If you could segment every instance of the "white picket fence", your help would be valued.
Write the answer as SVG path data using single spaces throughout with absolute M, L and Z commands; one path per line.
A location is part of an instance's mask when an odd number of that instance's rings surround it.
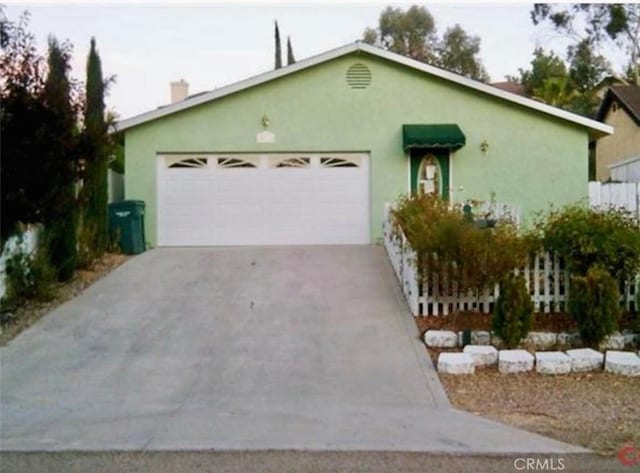
M 640 183 L 636 182 L 606 183 L 597 182 L 589 182 L 589 202 L 592 207 L 606 208 L 611 207 L 626 209 L 634 214 L 636 218 L 640 219 Z
M 425 276 L 427 280 L 421 287 L 415 264 L 416 256 L 402 232 L 394 232 L 390 214 L 390 207 L 386 205 L 383 225 L 384 245 L 392 266 L 401 286 L 405 298 L 413 315 L 447 315 L 455 311 L 475 311 L 487 313 L 491 312 L 494 304 L 499 296 L 499 288 L 497 284 L 493 289 L 480 294 L 458 294 L 455 281 L 434 274 Z M 548 314 L 565 311 L 570 288 L 569 283 L 570 275 L 565 271 L 560 258 L 547 253 L 530 258 L 525 267 L 516 269 L 516 273 L 523 274 L 528 289 L 536 312 Z M 640 288 L 640 274 L 634 280 L 626 284 L 621 294 L 621 302 L 628 311 L 635 306 L 635 298 Z

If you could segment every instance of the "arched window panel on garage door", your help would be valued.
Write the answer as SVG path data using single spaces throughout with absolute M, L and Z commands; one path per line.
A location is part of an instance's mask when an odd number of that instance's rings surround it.
M 227 157 L 218 157 L 217 162 L 218 168 L 223 169 L 252 168 L 257 168 L 259 163 L 259 157 L 255 156 L 231 156 Z
M 275 168 L 309 168 L 311 164 L 311 158 L 307 157 L 292 157 L 283 156 L 270 159 L 270 167 Z
M 320 158 L 320 166 L 324 168 L 349 168 L 360 167 L 361 162 L 360 160 L 361 158 L 357 156 L 349 157 L 335 157 L 325 156 Z
M 180 156 L 176 157 L 170 157 L 166 158 L 166 164 L 168 168 L 175 169 L 184 169 L 205 168 L 207 167 L 208 159 L 207 157 L 189 157 Z

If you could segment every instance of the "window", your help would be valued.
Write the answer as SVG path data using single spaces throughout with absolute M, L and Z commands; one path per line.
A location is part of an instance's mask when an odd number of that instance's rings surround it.
M 272 167 L 277 168 L 306 168 L 310 167 L 310 157 L 291 157 L 289 158 L 283 158 L 272 161 Z
M 167 164 L 168 162 L 167 168 L 207 168 L 207 161 L 208 161 L 206 157 L 196 157 L 194 158 L 172 158 L 168 159 Z
M 347 159 L 331 157 L 320 157 L 320 163 L 321 167 L 328 168 L 336 168 L 355 167 L 359 167 L 359 162 L 354 159 Z
M 241 158 L 221 157 L 217 159 L 218 167 L 226 169 L 235 168 L 257 168 L 257 158 L 250 159 L 252 158 L 245 159 Z

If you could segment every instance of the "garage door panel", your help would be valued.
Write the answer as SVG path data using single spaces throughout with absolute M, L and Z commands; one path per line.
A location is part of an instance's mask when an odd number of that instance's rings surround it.
M 208 157 L 210 165 L 196 169 L 166 169 L 160 156 L 158 180 L 158 243 L 165 246 L 200 245 L 354 244 L 369 243 L 369 189 L 368 156 L 351 154 L 342 158 L 337 154 L 328 162 L 326 155 L 277 155 L 271 156 L 243 155 L 238 158 L 255 164 L 254 168 L 221 168 L 217 157 L 212 154 Z M 357 163 L 357 167 L 326 167 L 330 165 L 343 166 L 346 161 Z M 290 167 L 277 167 L 283 163 Z

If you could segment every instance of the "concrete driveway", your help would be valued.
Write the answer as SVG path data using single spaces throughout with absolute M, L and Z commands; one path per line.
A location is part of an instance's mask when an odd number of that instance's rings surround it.
M 157 249 L 134 258 L 70 302 L 64 304 L 1 350 L 1 447 L 6 451 L 215 450 L 370 450 L 467 453 L 544 452 L 564 453 L 585 451 L 549 439 L 510 428 L 451 408 L 418 336 L 381 247 L 369 246 L 195 249 Z

